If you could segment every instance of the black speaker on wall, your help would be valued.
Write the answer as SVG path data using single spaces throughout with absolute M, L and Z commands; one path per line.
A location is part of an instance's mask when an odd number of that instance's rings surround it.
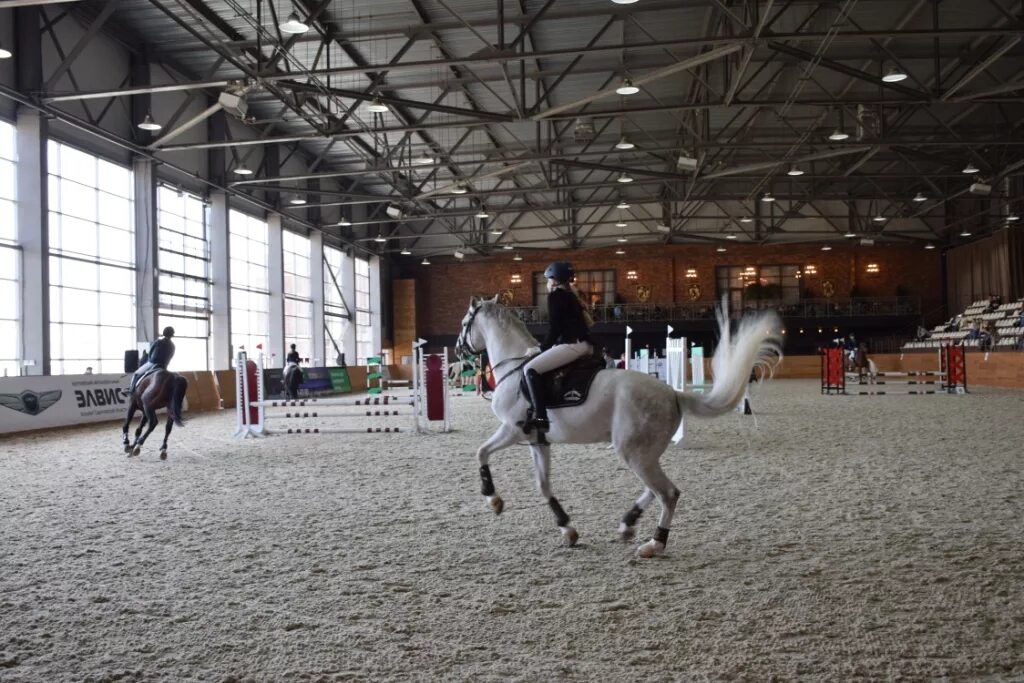
M 138 350 L 134 349 L 132 350 L 126 350 L 124 356 L 124 373 L 133 373 L 139 368 L 139 354 Z

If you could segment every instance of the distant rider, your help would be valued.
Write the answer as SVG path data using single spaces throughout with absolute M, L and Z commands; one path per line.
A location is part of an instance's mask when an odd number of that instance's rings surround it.
M 158 369 L 166 370 L 175 352 L 175 347 L 171 339 L 175 333 L 173 327 L 166 327 L 162 333 L 162 337 L 155 340 L 151 343 L 145 357 L 146 362 L 134 372 L 128 391 L 130 395 L 134 395 L 137 384 L 142 378 Z

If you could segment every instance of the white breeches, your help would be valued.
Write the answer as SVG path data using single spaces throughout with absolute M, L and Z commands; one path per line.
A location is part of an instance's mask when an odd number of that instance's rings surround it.
M 540 375 L 568 364 L 584 356 L 592 353 L 592 345 L 588 342 L 584 341 L 571 344 L 557 344 L 537 356 L 526 364 L 523 368 L 524 373 L 528 370 L 536 370 Z

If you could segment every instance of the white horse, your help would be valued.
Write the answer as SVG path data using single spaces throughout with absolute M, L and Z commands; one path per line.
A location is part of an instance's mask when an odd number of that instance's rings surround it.
M 698 396 L 676 391 L 656 378 L 638 372 L 609 369 L 600 371 L 592 383 L 586 403 L 576 406 L 549 410 L 550 430 L 538 441 L 536 430 L 525 435 L 522 428 L 529 402 L 519 389 L 522 365 L 538 351 L 537 342 L 521 320 L 511 311 L 497 303 L 497 298 L 486 300 L 472 298 L 456 347 L 458 354 L 488 352 L 497 382 L 491 408 L 503 424 L 477 451 L 483 492 L 489 508 L 499 515 L 505 506 L 495 490 L 488 465 L 491 454 L 522 441 L 529 441 L 538 488 L 551 507 L 566 544 L 574 545 L 579 535 L 569 524 L 569 518 L 550 489 L 550 443 L 588 443 L 611 442 L 617 453 L 643 483 L 644 490 L 618 526 L 622 540 L 633 538 L 636 524 L 645 507 L 657 496 L 662 509 L 655 536 L 637 549 L 641 557 L 650 558 L 664 551 L 679 493 L 658 462 L 685 414 L 713 418 L 731 412 L 742 399 L 753 367 L 760 365 L 770 366 L 781 359 L 780 321 L 773 311 L 743 319 L 734 339 L 731 335 L 725 302 L 718 314 L 721 339 L 712 362 L 714 381 L 712 389 Z

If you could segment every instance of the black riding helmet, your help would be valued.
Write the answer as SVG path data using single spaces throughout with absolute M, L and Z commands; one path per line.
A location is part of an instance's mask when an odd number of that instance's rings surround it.
M 550 264 L 544 272 L 544 277 L 554 279 L 561 284 L 565 284 L 570 282 L 574 276 L 575 272 L 572 266 L 569 262 L 562 261 L 558 261 Z
M 170 338 L 174 336 L 175 332 L 173 327 L 169 326 L 163 329 L 162 335 L 163 337 Z

